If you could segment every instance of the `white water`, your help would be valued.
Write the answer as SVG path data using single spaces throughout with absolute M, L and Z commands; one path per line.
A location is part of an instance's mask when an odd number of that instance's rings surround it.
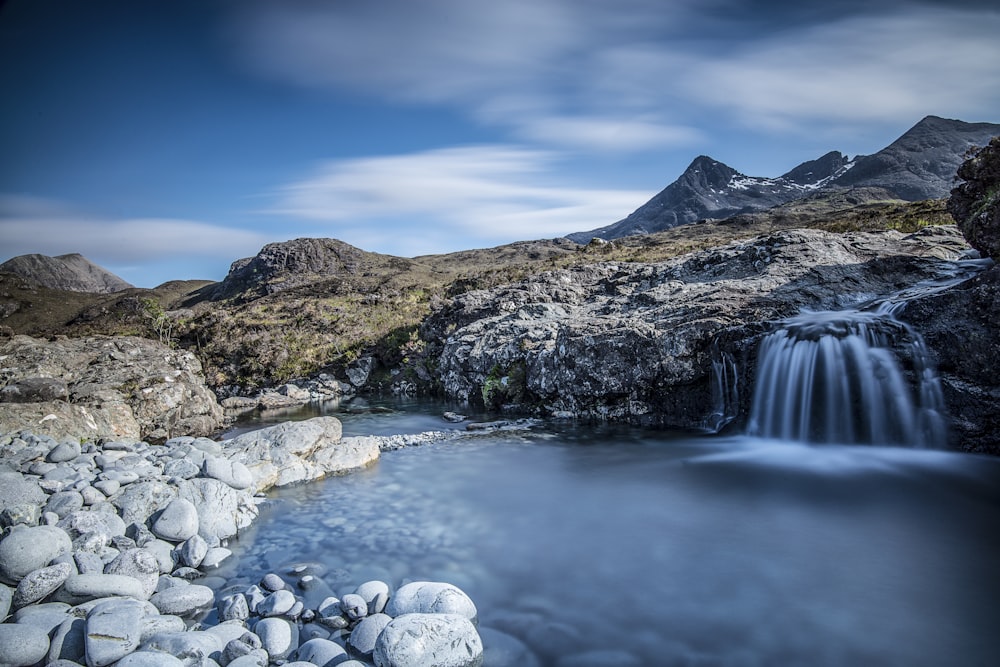
M 917 284 L 887 299 L 869 303 L 865 309 L 803 313 L 784 321 L 781 327 L 762 341 L 758 354 L 758 365 L 748 429 L 751 435 L 798 442 L 883 445 L 919 447 L 944 447 L 947 442 L 947 418 L 941 387 L 930 354 L 920 334 L 895 317 L 908 300 L 933 293 L 967 279 L 986 266 L 983 261 L 941 262 L 940 277 Z

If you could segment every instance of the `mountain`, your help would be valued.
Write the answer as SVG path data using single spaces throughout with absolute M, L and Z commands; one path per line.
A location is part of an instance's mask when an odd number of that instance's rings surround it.
M 707 156 L 698 156 L 679 178 L 626 218 L 606 227 L 567 235 L 570 240 L 583 244 L 596 237 L 608 240 L 635 234 L 651 233 L 704 219 L 720 219 L 743 213 L 764 210 L 822 191 L 831 191 L 864 187 L 882 189 L 905 201 L 915 201 L 946 196 L 950 190 L 955 173 L 969 147 L 985 145 L 993 136 L 1000 135 L 1000 125 L 987 123 L 971 123 L 928 116 L 887 147 L 872 155 L 849 159 L 838 151 L 832 151 L 817 159 L 803 163 L 777 178 L 748 176 Z
M 74 253 L 54 257 L 38 254 L 20 255 L 0 264 L 0 272 L 7 272 L 17 275 L 41 286 L 53 289 L 88 293 L 107 294 L 129 289 L 133 286 L 114 274 L 91 262 L 81 255 Z

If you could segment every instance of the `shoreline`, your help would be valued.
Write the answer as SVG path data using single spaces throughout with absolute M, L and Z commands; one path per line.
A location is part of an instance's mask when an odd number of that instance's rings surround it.
M 475 604 L 458 587 L 442 582 L 412 582 L 394 591 L 383 581 L 364 582 L 353 594 L 338 598 L 317 572 L 271 573 L 239 591 L 215 574 L 229 565 L 229 541 L 252 526 L 266 490 L 343 474 L 372 465 L 383 451 L 476 434 L 457 430 L 402 436 L 342 437 L 339 419 L 321 416 L 300 422 L 286 422 L 217 442 L 206 438 L 178 437 L 156 446 L 142 441 L 75 442 L 22 432 L 0 436 L 0 523 L 4 529 L 0 549 L 0 664 L 113 665 L 269 665 L 294 660 L 302 665 L 420 665 L 428 650 L 437 655 L 463 647 L 460 665 L 482 665 L 483 646 L 475 625 Z M 419 648 L 403 646 L 416 630 L 426 640 Z

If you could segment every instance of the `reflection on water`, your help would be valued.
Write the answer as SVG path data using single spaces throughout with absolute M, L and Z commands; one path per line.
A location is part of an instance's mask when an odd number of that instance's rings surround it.
M 633 430 L 552 426 L 526 438 L 507 435 L 389 452 L 368 471 L 280 492 L 244 544 L 241 568 L 252 574 L 298 561 L 321 561 L 345 592 L 365 579 L 384 578 L 395 587 L 408 578 L 451 581 L 467 591 L 479 607 L 481 627 L 500 629 L 530 645 L 545 665 L 562 656 L 589 650 L 624 649 L 644 665 L 988 665 L 1000 654 L 1000 637 L 995 628 L 1000 590 L 1000 460 L 951 453 L 868 447 L 812 447 L 745 438 L 696 438 Z M 441 428 L 440 417 L 405 412 L 394 415 L 346 415 L 345 430 L 421 427 Z

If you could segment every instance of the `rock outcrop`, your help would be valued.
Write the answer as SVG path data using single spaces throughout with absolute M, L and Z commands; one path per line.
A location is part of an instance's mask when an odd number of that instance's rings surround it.
M 81 255 L 76 253 L 52 257 L 39 254 L 20 255 L 0 264 L 0 272 L 12 273 L 27 279 L 39 285 L 49 288 L 70 291 L 106 294 L 129 289 L 132 285 L 110 272 L 94 264 Z
M 948 203 L 948 210 L 952 214 L 969 243 L 983 255 L 1000 261 L 1000 135 L 962 164 L 956 176 L 964 182 L 954 188 Z
M 508 286 L 463 294 L 428 319 L 423 329 L 436 363 L 440 388 L 450 397 L 500 406 L 531 408 L 552 414 L 689 428 L 717 425 L 720 413 L 745 412 L 757 339 L 774 321 L 810 309 L 835 309 L 854 306 L 934 276 L 967 248 L 955 227 L 933 227 L 908 236 L 895 232 L 835 234 L 812 230 L 789 231 L 729 245 L 656 264 L 608 263 L 550 272 Z M 713 385 L 713 363 L 738 371 L 729 383 L 740 390 L 738 397 Z
M 0 343 L 0 433 L 25 429 L 55 437 L 164 440 L 179 433 L 205 435 L 217 431 L 225 417 L 214 395 L 206 386 L 200 363 L 192 352 L 173 349 L 154 341 L 131 336 L 42 339 L 19 335 Z

